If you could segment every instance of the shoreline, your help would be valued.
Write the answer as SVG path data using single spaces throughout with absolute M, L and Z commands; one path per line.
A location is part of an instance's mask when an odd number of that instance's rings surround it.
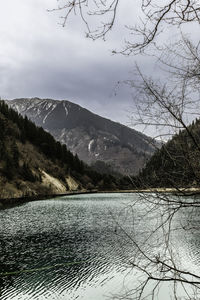
M 173 188 L 150 188 L 146 189 L 142 189 L 124 190 L 113 190 L 115 191 L 107 190 L 109 191 L 90 190 L 70 191 L 67 193 L 60 194 L 38 195 L 30 196 L 7 198 L 0 198 L 0 209 L 2 209 L 7 208 L 26 203 L 33 201 L 44 200 L 48 200 L 48 199 L 61 197 L 68 196 L 80 195 L 85 194 L 90 194 L 117 193 L 170 193 L 174 194 L 179 195 L 191 196 L 200 194 L 200 188 L 177 188 L 179 189 Z
M 29 202 L 41 200 L 47 200 L 53 198 L 61 197 L 70 195 L 89 194 L 94 193 L 98 193 L 98 191 L 69 191 L 69 193 L 57 194 L 51 194 L 27 196 L 20 197 L 4 198 L 0 198 L 0 209 L 4 208 L 11 207 Z

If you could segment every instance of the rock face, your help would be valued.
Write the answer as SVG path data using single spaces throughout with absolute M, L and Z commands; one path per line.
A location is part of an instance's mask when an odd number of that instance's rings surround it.
M 43 127 L 47 131 L 51 133 L 58 141 L 67 145 L 68 149 L 79 156 L 79 158 L 89 164 L 93 164 L 97 161 L 103 161 L 111 166 L 114 170 L 126 175 L 129 174 L 137 174 L 139 170 L 143 167 L 146 161 L 154 153 L 154 148 L 152 145 L 152 139 L 135 130 L 97 115 L 78 105 L 68 101 L 63 101 L 48 99 L 43 99 L 35 98 L 27 99 L 23 98 L 6 101 L 7 104 L 24 116 L 25 115 L 39 126 Z

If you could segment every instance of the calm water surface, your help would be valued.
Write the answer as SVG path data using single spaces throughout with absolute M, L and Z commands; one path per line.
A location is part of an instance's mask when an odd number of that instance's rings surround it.
M 131 203 L 139 197 L 137 194 L 95 194 L 65 197 L 42 201 L 31 202 L 20 206 L 0 211 L 0 293 L 0 300 L 58 299 L 73 300 L 77 299 L 84 300 L 105 300 L 113 295 L 122 293 L 124 289 L 132 287 L 137 280 L 137 275 L 134 270 L 127 269 L 128 263 L 134 255 L 136 250 L 130 239 L 130 236 L 144 239 L 146 233 L 155 221 L 155 215 L 144 217 L 144 208 L 141 204 L 131 209 Z M 192 229 L 192 232 L 176 236 L 176 246 L 184 263 L 198 271 L 200 264 L 200 240 L 196 231 Z M 191 216 L 185 214 L 176 216 L 178 221 L 187 223 Z M 165 293 L 160 300 L 169 299 L 169 295 Z M 200 217 L 196 214 L 194 219 L 197 223 Z

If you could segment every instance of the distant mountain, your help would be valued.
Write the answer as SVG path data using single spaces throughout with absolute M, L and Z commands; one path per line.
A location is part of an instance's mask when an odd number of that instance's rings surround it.
M 32 196 L 44 195 L 61 194 L 71 190 L 87 190 L 95 189 L 104 190 L 122 188 L 127 184 L 126 179 L 117 179 L 110 175 L 100 174 L 82 162 L 78 157 L 73 155 L 66 147 L 66 145 L 62 145 L 58 142 L 48 133 L 42 128 L 37 126 L 26 117 L 24 118 L 11 108 L 10 108 L 2 101 L 0 101 L 0 192 L 0 198 L 8 198 Z
M 8 105 L 24 116 L 25 115 L 37 125 L 42 127 L 53 135 L 56 140 L 66 145 L 72 153 L 77 154 L 79 158 L 89 164 L 98 165 L 98 161 L 102 161 L 107 164 L 112 168 L 114 172 L 119 172 L 123 174 L 137 174 L 139 170 L 143 167 L 147 159 L 151 157 L 154 151 L 152 144 L 152 139 L 135 130 L 97 115 L 78 105 L 68 101 L 62 101 L 47 99 L 32 98 L 30 99 L 24 98 L 7 101 Z

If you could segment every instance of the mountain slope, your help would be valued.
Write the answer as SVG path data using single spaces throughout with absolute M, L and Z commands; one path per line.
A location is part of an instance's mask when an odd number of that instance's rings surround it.
M 152 187 L 171 187 L 175 188 L 196 187 L 200 187 L 200 120 L 196 120 L 196 122 L 187 127 L 187 129 L 181 131 L 172 138 L 172 139 L 162 146 L 162 148 L 155 153 L 147 163 L 144 169 L 140 173 L 136 180 L 138 186 L 147 188 Z
M 66 146 L 56 142 L 52 136 L 40 127 L 35 127 L 37 126 L 26 118 L 24 118 L 15 111 L 7 106 L 3 101 L 0 101 L 0 191 L 0 198 L 8 198 L 43 195 L 58 194 L 65 193 L 70 190 L 86 190 L 94 188 L 99 189 L 114 189 L 118 184 L 114 177 L 99 174 L 86 165 L 75 156 L 71 152 L 67 150 Z
M 99 116 L 75 104 L 68 101 L 60 101 L 49 99 L 42 99 L 36 98 L 28 99 L 23 99 L 7 100 L 7 104 L 20 113 L 35 122 L 36 125 L 41 126 L 55 137 L 55 139 L 65 144 L 74 154 L 78 154 L 79 158 L 89 164 L 94 164 L 99 161 L 103 161 L 112 167 L 114 171 L 120 172 L 124 174 L 137 174 L 139 170 L 143 167 L 147 159 L 151 156 L 154 151 L 152 144 L 152 140 L 146 136 L 130 128 Z

